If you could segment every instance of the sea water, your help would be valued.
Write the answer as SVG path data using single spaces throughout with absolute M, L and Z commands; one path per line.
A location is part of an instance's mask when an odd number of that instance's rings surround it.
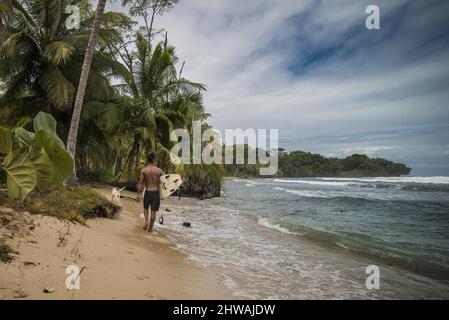
M 177 209 L 178 214 L 167 216 L 163 227 L 168 235 L 174 239 L 179 249 L 187 254 L 189 258 L 207 267 L 214 268 L 223 276 L 225 282 L 240 298 L 283 299 L 325 298 L 329 299 L 368 298 L 449 298 L 449 177 L 396 177 L 392 178 L 282 178 L 244 180 L 240 179 L 226 180 L 222 197 L 194 203 Z M 366 268 L 370 265 L 377 265 L 380 271 L 380 289 L 370 289 L 366 288 Z M 182 228 L 182 221 L 192 222 L 192 228 Z

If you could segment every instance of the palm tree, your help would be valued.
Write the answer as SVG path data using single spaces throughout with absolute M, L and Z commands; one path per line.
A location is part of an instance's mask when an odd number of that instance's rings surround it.
M 96 12 L 92 30 L 90 36 L 83 64 L 74 107 L 67 142 L 67 148 L 75 163 L 76 152 L 77 138 L 81 114 L 86 89 L 91 65 L 95 48 L 97 43 L 97 39 L 99 32 L 101 23 L 103 16 L 106 3 L 106 0 L 98 0 Z M 76 167 L 75 164 L 73 173 L 66 181 L 66 185 L 72 185 L 77 182 L 76 173 Z
M 84 55 L 88 41 L 93 20 L 89 15 L 82 20 L 79 30 L 66 28 L 64 23 L 69 14 L 64 13 L 64 8 L 72 1 L 32 0 L 21 3 L 15 0 L 10 0 L 14 9 L 9 18 L 9 23 L 2 32 L 4 40 L 0 45 L 0 83 L 4 82 L 4 90 L 0 94 L 0 108 L 11 109 L 10 115 L 11 121 L 15 122 L 23 116 L 32 117 L 40 111 L 46 111 L 58 118 L 59 127 L 62 131 L 60 135 L 65 139 L 67 136 L 70 107 L 74 99 L 75 89 L 79 81 Z M 126 69 L 109 56 L 106 51 L 96 51 L 93 57 L 95 62 L 89 77 L 86 95 L 87 100 L 94 100 L 103 101 L 109 99 L 115 94 L 109 80 L 110 76 L 126 76 Z M 118 43 L 122 41 L 120 31 L 114 26 L 101 29 L 99 40 L 103 49 L 111 43 Z M 112 20 L 126 15 L 115 13 L 108 18 Z
M 128 184 L 135 183 L 135 175 L 140 165 L 140 159 L 143 151 L 149 152 L 157 149 L 164 154 L 159 155 L 160 162 L 168 164 L 169 160 L 168 151 L 171 143 L 169 139 L 170 133 L 175 127 L 185 127 L 187 118 L 193 115 L 195 110 L 199 113 L 204 114 L 201 96 L 201 91 L 206 89 L 204 85 L 187 80 L 178 76 L 175 65 L 177 61 L 174 47 L 168 45 L 167 41 L 158 43 L 152 48 L 150 42 L 139 32 L 136 37 L 136 51 L 126 56 L 120 55 L 132 75 L 122 86 L 128 95 L 127 102 L 123 105 L 128 105 L 127 114 L 127 132 L 133 135 L 133 141 L 124 167 L 128 168 Z

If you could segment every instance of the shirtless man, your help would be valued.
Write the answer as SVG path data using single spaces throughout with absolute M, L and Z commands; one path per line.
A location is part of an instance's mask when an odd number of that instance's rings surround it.
M 140 195 L 145 188 L 143 203 L 145 219 L 145 224 L 143 229 L 149 232 L 152 232 L 155 219 L 156 213 L 159 209 L 160 205 L 160 194 L 159 190 L 160 184 L 160 178 L 163 174 L 163 171 L 154 164 L 154 153 L 150 153 L 147 158 L 149 164 L 140 171 L 139 179 L 137 187 L 137 201 L 140 202 Z M 149 221 L 149 214 L 148 210 L 151 205 L 151 217 Z

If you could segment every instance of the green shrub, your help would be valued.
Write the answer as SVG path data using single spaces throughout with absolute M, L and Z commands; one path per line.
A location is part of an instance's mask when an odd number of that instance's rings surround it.
M 25 210 L 35 214 L 40 214 L 52 216 L 59 218 L 77 222 L 84 224 L 88 218 L 100 217 L 111 218 L 119 211 L 120 207 L 108 200 L 93 189 L 83 186 L 78 186 L 71 188 L 58 188 L 46 193 L 34 193 L 22 203 L 15 202 L 12 206 L 18 210 Z

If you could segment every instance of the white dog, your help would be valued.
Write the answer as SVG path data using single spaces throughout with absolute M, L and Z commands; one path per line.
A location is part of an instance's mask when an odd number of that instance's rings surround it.
M 111 201 L 113 202 L 115 200 L 119 201 L 121 197 L 121 196 L 120 192 L 126 188 L 124 186 L 122 189 L 118 190 L 118 189 L 114 187 L 112 190 L 111 197 Z

